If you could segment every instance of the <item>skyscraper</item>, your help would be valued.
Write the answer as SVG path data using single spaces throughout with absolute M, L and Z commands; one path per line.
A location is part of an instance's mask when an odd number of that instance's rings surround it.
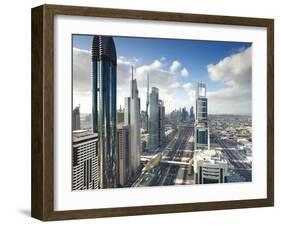
M 130 138 L 130 130 L 128 125 L 120 124 L 118 124 L 117 127 L 117 144 L 119 163 L 119 173 L 118 177 L 119 179 L 118 184 L 122 187 L 126 185 L 128 181 L 129 177 L 129 166 Z
M 194 119 L 194 110 L 192 105 L 190 108 L 190 113 L 189 117 L 192 119 Z
M 159 147 L 159 92 L 158 88 L 154 87 L 152 87 L 149 100 L 149 148 L 148 148 L 150 152 L 156 152 Z
M 200 83 L 197 84 L 196 99 L 196 121 L 202 123 L 200 122 L 206 123 L 208 120 L 208 105 L 207 107 L 208 102 L 206 96 L 206 84 L 200 82 Z
M 133 67 L 132 69 L 132 78 L 130 82 L 130 97 L 126 97 L 125 100 L 125 125 L 129 125 L 130 129 L 130 159 L 129 163 L 130 173 L 130 178 L 134 176 L 140 164 L 141 141 L 140 132 L 141 125 L 140 114 L 140 99 L 138 96 L 137 80 L 133 78 Z
M 117 124 L 124 123 L 124 109 L 121 108 L 121 105 L 119 109 L 117 112 Z
M 147 128 L 148 124 L 148 120 L 147 113 L 145 111 L 141 111 L 141 128 L 146 131 L 148 131 L 148 126 Z
M 159 100 L 159 147 L 163 147 L 165 143 L 165 109 L 164 102 L 161 100 Z
M 185 122 L 186 122 L 188 116 L 188 112 L 185 107 L 182 109 L 182 121 Z
M 125 97 L 124 100 L 125 105 L 124 112 L 124 124 L 126 125 L 130 125 L 130 118 L 131 104 L 130 97 Z
M 109 36 L 94 36 L 92 44 L 92 113 L 93 131 L 99 134 L 99 145 L 98 145 L 100 161 L 100 188 L 109 188 L 116 187 L 117 183 L 118 159 L 116 148 L 116 75 L 116 52 L 113 39 Z
M 209 141 L 209 128 L 207 124 L 200 122 L 202 123 L 197 123 L 195 127 L 195 143 L 194 141 L 195 150 L 198 149 L 204 150 L 208 150 L 210 146 Z
M 145 118 L 146 116 L 145 122 L 146 120 L 146 131 L 150 130 L 149 129 L 149 115 L 148 111 L 149 105 L 149 97 L 150 99 L 149 94 L 149 74 L 147 74 L 147 92 L 146 107 L 146 114 Z
M 84 130 L 77 131 L 73 131 L 73 139 L 72 162 L 72 190 L 97 189 L 99 184 L 99 170 L 98 149 L 97 145 L 98 141 L 98 134 L 94 133 Z
M 209 135 L 208 116 L 208 107 L 207 103 L 208 103 L 206 95 L 206 85 L 201 82 L 197 84 L 196 97 L 196 111 L 195 132 L 195 143 L 194 141 L 195 150 L 198 149 L 209 149 L 210 145 Z
M 80 106 L 78 106 L 74 108 L 72 118 L 72 128 L 73 132 L 75 130 L 79 130 L 81 129 L 80 122 Z

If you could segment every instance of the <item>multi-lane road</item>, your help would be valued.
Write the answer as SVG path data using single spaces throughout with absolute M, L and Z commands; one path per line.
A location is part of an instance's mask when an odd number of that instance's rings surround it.
M 174 137 L 169 140 L 165 148 L 163 148 L 161 152 L 162 156 L 162 159 L 159 165 L 145 173 L 141 174 L 139 178 L 136 181 L 133 186 L 156 186 L 169 185 L 190 184 L 194 183 L 193 176 L 190 172 L 190 167 L 179 164 L 170 164 L 170 162 L 175 162 L 179 163 L 184 162 L 188 162 L 193 158 L 194 150 L 193 152 L 194 146 L 193 139 L 194 131 L 194 127 L 190 125 L 186 125 L 184 126 L 178 126 Z M 229 172 L 234 175 L 237 175 L 245 181 L 251 181 L 252 179 L 251 165 L 247 162 L 243 161 L 243 157 L 237 149 L 235 144 L 229 141 L 220 139 L 220 137 L 215 134 L 212 134 L 211 144 L 213 144 L 217 147 L 221 147 L 224 156 L 229 164 Z
M 134 184 L 134 186 L 156 186 L 165 185 L 184 184 L 188 183 L 185 181 L 190 181 L 190 176 L 188 172 L 188 167 L 174 164 L 169 164 L 166 162 L 171 161 L 180 162 L 190 160 L 193 156 L 193 142 L 190 142 L 194 130 L 192 126 L 178 126 L 177 132 L 171 140 L 162 151 L 162 160 L 165 160 L 152 170 L 141 175 Z
M 245 181 L 251 181 L 252 179 L 251 164 L 250 164 L 247 162 L 243 161 L 243 157 L 240 153 L 236 148 L 236 145 L 228 141 L 220 139 L 218 136 L 214 135 L 214 140 L 217 144 L 221 146 L 223 154 L 231 165 L 232 167 L 233 172 L 239 175 L 245 179 Z

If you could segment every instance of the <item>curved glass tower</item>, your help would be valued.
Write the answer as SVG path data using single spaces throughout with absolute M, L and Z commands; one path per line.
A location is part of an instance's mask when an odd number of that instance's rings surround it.
M 113 39 L 109 36 L 94 36 L 92 44 L 92 115 L 93 131 L 98 133 L 99 142 L 98 147 L 100 163 L 99 184 L 99 188 L 112 188 L 117 186 L 118 176 L 117 172 L 118 168 L 118 158 L 116 148 L 116 71 L 116 52 Z

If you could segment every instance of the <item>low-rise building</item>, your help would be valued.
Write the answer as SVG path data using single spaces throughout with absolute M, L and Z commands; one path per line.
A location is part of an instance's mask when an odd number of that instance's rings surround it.
M 226 178 L 228 174 L 228 166 L 227 162 L 222 155 L 220 151 L 216 150 L 200 150 L 200 149 L 195 151 L 194 156 L 194 180 L 196 184 L 201 184 L 220 183 L 224 183 L 226 182 Z

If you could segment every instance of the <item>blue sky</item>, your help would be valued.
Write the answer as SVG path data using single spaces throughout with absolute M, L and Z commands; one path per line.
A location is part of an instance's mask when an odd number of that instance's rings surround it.
M 161 71 L 171 72 L 171 66 L 175 60 L 180 63 L 180 67 L 173 73 L 176 77 L 176 82 L 184 86 L 184 84 L 192 84 L 194 89 L 194 84 L 199 81 L 202 81 L 207 84 L 207 91 L 214 93 L 218 91 L 226 90 L 230 88 L 230 83 L 234 81 L 239 86 L 239 81 L 235 78 L 229 78 L 227 74 L 233 73 L 231 68 L 244 68 L 243 63 L 243 57 L 239 62 L 235 57 L 244 54 L 245 50 L 251 48 L 251 43 L 239 42 L 204 41 L 200 40 L 185 40 L 144 38 L 122 37 L 113 37 L 116 49 L 117 56 L 120 60 L 120 68 L 122 62 L 132 62 L 136 68 L 141 68 L 145 65 L 147 66 L 152 65 L 154 61 L 158 61 L 162 64 L 158 69 Z M 82 50 L 90 51 L 93 36 L 81 35 L 73 35 L 73 47 Z M 185 68 L 188 72 L 188 76 L 180 76 L 180 71 Z M 240 113 L 250 113 L 249 107 L 246 111 L 244 106 Z M 176 92 L 175 96 L 184 95 L 184 92 Z M 235 73 L 233 77 L 237 76 L 244 77 L 249 75 L 242 75 Z M 219 65 L 219 62 L 222 62 L 224 67 L 222 71 Z M 208 65 L 213 65 L 212 70 L 208 70 Z M 187 103 L 187 107 L 191 106 L 194 103 Z M 228 58 L 232 58 L 230 60 L 232 64 L 229 65 Z M 250 103 L 251 103 L 251 100 L 246 100 Z M 230 69 L 229 73 L 226 71 Z M 239 113 L 239 109 L 238 112 L 232 112 L 235 113 Z M 220 74 L 225 73 L 225 75 Z

